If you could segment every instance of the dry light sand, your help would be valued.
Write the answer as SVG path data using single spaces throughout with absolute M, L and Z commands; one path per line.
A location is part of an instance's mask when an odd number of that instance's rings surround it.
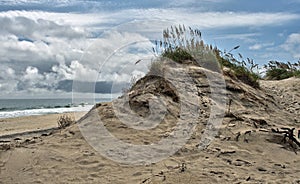
M 300 129 L 300 85 L 300 80 L 294 78 L 282 81 L 261 81 L 262 89 L 255 89 L 227 77 L 227 95 L 232 101 L 230 112 L 224 118 L 218 134 L 208 147 L 202 151 L 197 148 L 210 113 L 206 112 L 210 102 L 207 98 L 207 85 L 199 85 L 197 94 L 200 100 L 202 112 L 199 118 L 193 134 L 187 143 L 173 155 L 155 163 L 141 165 L 121 164 L 103 156 L 89 145 L 76 124 L 62 130 L 56 130 L 45 135 L 37 134 L 25 138 L 21 136 L 1 139 L 0 160 L 0 183 L 108 183 L 135 183 L 139 184 L 160 183 L 172 184 L 177 183 L 280 183 L 300 183 L 300 149 L 295 145 L 282 142 L 283 135 L 274 133 L 270 130 L 285 127 Z M 89 118 L 95 118 L 95 114 L 99 114 L 104 125 L 114 136 L 127 143 L 148 145 L 156 142 L 160 139 L 170 135 L 178 117 L 178 109 L 174 95 L 170 92 L 168 87 L 161 83 L 157 84 L 155 79 L 144 79 L 149 85 L 144 88 L 138 84 L 130 96 L 131 107 L 143 117 L 147 113 L 147 106 L 144 102 L 146 97 L 150 97 L 155 92 L 162 94 L 162 98 L 168 103 L 169 113 L 161 125 L 149 130 L 139 131 L 129 128 L 117 119 L 114 113 L 112 103 L 102 103 L 79 122 L 80 125 L 89 124 Z M 55 127 L 58 115 L 49 115 L 0 120 L 0 136 L 20 132 Z M 208 82 L 203 81 L 200 68 L 191 67 L 196 82 L 203 84 Z M 145 90 L 142 96 L 139 90 Z
M 51 114 L 47 115 L 38 115 L 32 116 L 18 117 L 14 118 L 0 119 L 0 137 L 4 135 L 16 134 L 17 133 L 22 133 L 30 131 L 34 131 L 54 128 L 58 126 L 57 122 L 58 118 L 63 114 Z M 77 112 L 75 113 L 65 113 L 65 114 L 75 118 L 78 119 L 82 117 L 87 112 Z

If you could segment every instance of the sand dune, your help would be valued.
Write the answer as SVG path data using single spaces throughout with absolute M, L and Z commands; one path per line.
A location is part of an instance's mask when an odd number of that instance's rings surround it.
M 211 89 L 202 68 L 188 65 L 171 71 L 172 72 L 185 71 L 193 77 L 196 88 L 189 86 L 186 80 L 182 80 L 182 76 L 175 79 L 178 84 L 186 87 L 187 94 L 196 98 L 192 102 L 188 97 L 184 103 L 179 103 L 182 98 L 173 90 L 173 86 L 168 84 L 157 77 L 145 77 L 137 83 L 127 97 L 125 96 L 111 103 L 105 103 L 99 104 L 76 124 L 62 130 L 55 130 L 52 134 L 29 138 L 21 143 L 13 140 L 9 143 L 11 147 L 3 147 L 0 151 L 0 183 L 300 183 L 300 164 L 299 147 L 282 142 L 283 135 L 274 133 L 270 130 L 285 127 L 300 129 L 299 108 L 300 103 L 299 94 L 299 79 L 292 78 L 284 81 L 261 81 L 261 89 L 254 89 L 225 75 L 226 85 L 226 91 L 220 91 L 220 94 L 226 92 L 226 96 L 231 102 L 229 113 L 227 105 L 225 110 L 226 114 L 215 137 L 204 150 L 199 149 L 211 111 L 210 107 L 222 108 L 219 99 L 210 99 Z M 101 119 L 101 124 L 115 137 L 124 142 L 124 146 L 129 145 L 151 145 L 156 144 L 165 137 L 180 136 L 172 134 L 181 118 L 188 124 L 197 123 L 190 130 L 191 136 L 183 146 L 173 154 L 157 162 L 141 164 L 137 165 L 115 162 L 92 147 L 104 140 L 90 138 L 86 133 L 96 138 L 97 126 Z M 148 99 L 155 99 L 156 95 L 165 103 L 166 111 L 155 109 L 157 114 L 165 114 L 160 124 L 149 129 L 145 128 L 154 124 L 145 125 L 140 120 L 124 123 L 120 119 L 128 117 L 131 113 L 142 119 L 151 116 L 151 110 Z M 181 112 L 182 107 L 191 107 L 199 104 L 197 119 L 188 119 L 191 117 Z M 122 106 L 123 98 L 128 98 L 129 104 Z M 146 130 L 138 130 L 129 126 L 138 128 L 141 124 Z M 117 157 L 116 152 L 111 152 L 111 159 Z M 130 154 L 121 158 L 130 160 Z M 115 112 L 115 107 L 119 107 L 119 113 Z M 83 129 L 89 126 L 96 128 Z M 181 143 L 174 141 L 175 146 Z M 114 142 L 109 142 L 113 148 Z M 138 154 L 136 159 L 141 159 Z

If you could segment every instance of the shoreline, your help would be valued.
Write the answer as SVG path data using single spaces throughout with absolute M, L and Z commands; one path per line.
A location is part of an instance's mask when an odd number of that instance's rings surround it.
M 45 115 L 58 114 L 67 113 L 71 113 L 76 112 L 74 113 L 81 112 L 86 112 L 90 110 L 94 105 L 84 105 L 86 106 L 82 106 L 59 108 L 46 108 L 28 109 L 21 110 L 7 111 L 0 111 L 0 121 L 4 119 L 16 118 L 23 117 L 34 116 Z

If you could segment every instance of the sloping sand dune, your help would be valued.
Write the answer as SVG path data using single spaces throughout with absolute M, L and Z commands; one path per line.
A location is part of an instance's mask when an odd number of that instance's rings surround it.
M 224 109 L 226 113 L 219 128 L 218 134 L 203 151 L 198 148 L 209 118 L 213 104 L 222 110 L 218 100 L 210 99 L 211 90 L 203 68 L 188 65 L 173 70 L 182 71 L 190 74 L 196 87 L 189 87 L 188 82 L 180 76 L 174 79 L 180 85 L 185 85 L 187 94 L 197 98 L 192 102 L 188 97 L 184 103 L 180 103 L 179 95 L 175 91 L 176 86 L 169 85 L 158 77 L 145 77 L 134 86 L 129 94 L 111 103 L 98 104 L 76 124 L 62 130 L 58 130 L 47 136 L 31 138 L 22 143 L 11 142 L 11 148 L 3 147 L 0 151 L 0 183 L 281 183 L 300 183 L 300 164 L 299 147 L 282 142 L 283 135 L 271 132 L 271 129 L 286 127 L 299 129 L 299 89 L 299 79 L 292 78 L 284 81 L 261 81 L 261 89 L 254 89 L 225 75 L 227 87 L 225 92 L 230 102 L 230 111 L 228 106 Z M 196 122 L 189 140 L 180 149 L 170 156 L 158 162 L 135 165 L 115 162 L 104 156 L 94 149 L 89 143 L 100 144 L 102 140 L 98 140 L 87 136 L 86 132 L 82 134 L 83 127 L 101 122 L 112 135 L 125 143 L 137 145 L 152 145 L 164 138 L 172 136 L 175 128 L 182 117 L 188 124 Z M 151 117 L 151 110 L 148 99 L 155 99 L 157 95 L 165 104 L 167 110 L 163 112 L 159 109 L 154 112 L 165 114 L 160 124 L 145 130 L 138 130 L 129 126 L 138 127 L 142 124 L 139 120 L 125 123 L 119 119 L 128 117 L 132 113 L 142 118 Z M 199 105 L 197 119 L 184 119 L 189 116 L 181 112 L 181 107 L 191 107 Z M 131 111 L 123 103 L 123 98 L 128 98 Z M 93 129 L 89 129 L 91 136 L 95 135 Z M 141 127 L 153 126 L 149 124 Z M 119 107 L 119 112 L 114 111 Z M 114 142 L 110 142 L 113 148 Z M 125 154 L 124 160 L 128 159 Z

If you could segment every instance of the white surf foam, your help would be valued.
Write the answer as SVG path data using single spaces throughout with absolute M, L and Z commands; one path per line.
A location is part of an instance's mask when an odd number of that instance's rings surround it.
M 66 108 L 59 108 L 41 109 L 37 109 L 19 110 L 3 112 L 0 112 L 0 119 L 3 118 L 9 118 L 27 116 L 37 115 L 52 114 L 62 113 L 73 112 L 85 112 L 90 110 L 93 106 L 94 105 L 87 105 L 83 106 L 74 107 Z

